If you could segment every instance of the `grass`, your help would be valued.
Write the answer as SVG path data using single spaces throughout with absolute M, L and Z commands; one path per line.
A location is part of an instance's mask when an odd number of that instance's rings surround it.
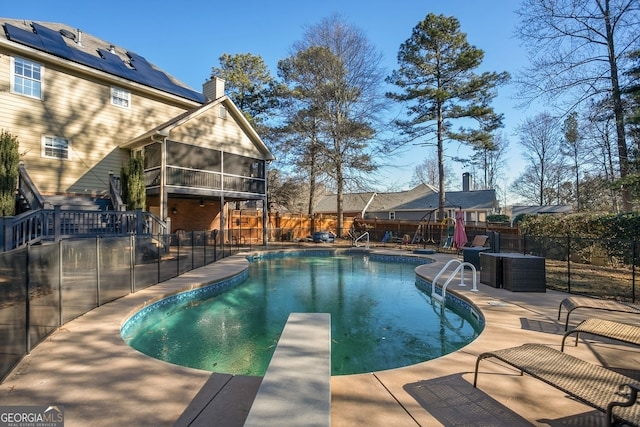
M 547 259 L 545 263 L 546 273 L 546 283 L 548 288 L 565 291 L 569 291 L 569 285 L 571 293 L 578 293 L 632 302 L 633 292 L 633 270 L 628 266 L 615 267 L 605 266 L 598 266 L 573 262 L 559 261 Z

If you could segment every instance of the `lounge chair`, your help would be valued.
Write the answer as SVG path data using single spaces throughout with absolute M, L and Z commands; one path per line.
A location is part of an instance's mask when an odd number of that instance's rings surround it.
M 485 247 L 487 242 L 489 238 L 489 236 L 485 235 L 476 235 L 471 242 L 467 242 L 463 247 L 463 248 L 472 247 Z
M 558 314 L 558 320 L 560 320 L 562 308 L 565 307 L 566 311 L 567 311 L 565 323 L 565 331 L 568 330 L 569 317 L 574 310 L 587 308 L 588 309 L 594 309 L 617 312 L 622 312 L 640 314 L 640 306 L 611 300 L 607 300 L 588 297 L 576 296 L 564 298 L 560 304 Z
M 482 353 L 478 357 L 476 362 L 473 386 L 477 387 L 478 370 L 480 361 L 492 357 L 497 359 L 513 367 L 558 389 L 584 403 L 607 414 L 607 423 L 612 426 L 614 422 L 620 421 L 636 426 L 640 426 L 640 404 L 637 399 L 640 388 L 640 381 L 631 378 L 609 369 L 585 361 L 550 347 L 539 344 L 525 344 L 520 346 Z
M 629 344 L 640 345 L 640 326 L 633 325 L 612 321 L 595 318 L 590 318 L 578 324 L 575 328 L 570 331 L 565 333 L 562 342 L 561 351 L 564 351 L 565 342 L 568 336 L 576 334 L 575 345 L 577 346 L 579 336 L 583 333 L 611 339 Z

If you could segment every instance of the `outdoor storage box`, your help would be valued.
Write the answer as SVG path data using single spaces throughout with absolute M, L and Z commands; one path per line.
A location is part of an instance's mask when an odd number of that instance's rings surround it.
M 513 292 L 546 292 L 546 282 L 545 259 L 541 257 L 526 255 L 521 255 L 516 257 L 504 257 L 502 262 L 503 276 L 503 287 Z
M 480 281 L 485 284 L 497 288 L 501 288 L 503 283 L 502 272 L 502 261 L 501 254 L 497 253 L 480 252 L 479 254 L 480 266 Z
M 479 256 L 481 252 L 485 252 L 490 250 L 492 248 L 486 247 L 470 247 L 468 248 L 463 248 L 463 258 L 464 262 L 467 262 L 471 264 L 478 270 L 480 270 L 480 258 Z

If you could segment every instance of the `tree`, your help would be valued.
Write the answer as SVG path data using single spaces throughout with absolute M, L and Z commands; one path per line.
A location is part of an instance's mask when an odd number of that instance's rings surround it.
M 16 199 L 16 191 L 18 183 L 19 165 L 19 142 L 17 137 L 3 130 L 0 133 L 0 216 L 11 216 L 15 215 Z
M 531 201 L 541 206 L 552 203 L 556 193 L 551 189 L 557 184 L 558 171 L 560 155 L 559 144 L 561 138 L 556 119 L 548 113 L 541 113 L 532 118 L 527 118 L 518 128 L 519 144 L 523 149 L 523 157 L 527 163 L 527 167 L 523 174 L 518 177 L 513 185 L 514 192 Z
M 627 123 L 629 124 L 629 136 L 632 143 L 630 157 L 630 174 L 625 178 L 625 182 L 619 184 L 624 184 L 633 189 L 636 198 L 640 198 L 640 49 L 629 54 L 630 58 L 636 62 L 626 74 L 631 78 L 631 83 L 625 90 L 628 105 L 630 105 Z
M 368 173 L 376 168 L 369 150 L 374 143 L 373 139 L 376 133 L 375 125 L 384 107 L 380 93 L 382 78 L 380 67 L 381 56 L 360 30 L 346 23 L 339 16 L 332 16 L 306 29 L 302 40 L 294 44 L 292 56 L 279 63 L 279 69 L 289 88 L 288 94 L 301 106 L 289 112 L 288 122 L 295 125 L 295 133 L 306 135 L 306 146 L 314 149 L 313 154 L 318 154 L 322 172 L 330 177 L 336 189 L 337 205 L 337 230 L 340 236 L 343 226 L 343 196 L 346 185 L 360 173 Z
M 212 76 L 216 76 L 225 80 L 225 92 L 242 112 L 254 128 L 262 123 L 266 115 L 277 106 L 277 85 L 275 80 L 271 75 L 268 68 L 260 56 L 249 53 L 232 55 L 225 53 L 219 57 L 220 67 L 212 67 Z
M 286 59 L 279 61 L 278 67 L 279 73 L 287 90 L 282 92 L 287 98 L 281 103 L 283 115 L 285 118 L 284 125 L 278 132 L 281 136 L 279 149 L 285 156 L 294 158 L 293 162 L 302 170 L 306 171 L 309 182 L 308 214 L 313 214 L 317 184 L 327 165 L 325 148 L 322 142 L 324 123 L 328 122 L 325 105 L 333 99 L 333 76 L 341 73 L 343 63 L 326 47 L 311 46 Z
M 564 95 L 571 94 L 568 100 L 573 107 L 588 99 L 606 94 L 611 100 L 611 107 L 615 122 L 619 174 L 622 179 L 629 173 L 628 152 L 625 131 L 625 121 L 620 70 L 627 55 L 640 38 L 638 0 L 565 0 L 561 1 L 539 0 L 525 0 L 517 12 L 520 17 L 517 33 L 528 48 L 531 65 L 523 72 L 518 80 L 521 85 L 523 98 L 531 100 L 540 96 L 553 101 Z M 626 185 L 623 189 L 623 205 L 626 212 L 631 210 L 630 188 Z
M 592 175 L 587 172 L 582 177 L 581 181 L 582 185 L 581 197 L 582 201 L 581 205 L 584 211 L 608 213 L 615 212 L 615 207 L 612 211 L 612 194 L 610 182 L 605 175 Z
M 439 180 L 438 169 L 438 163 L 437 152 L 433 151 L 429 156 L 425 158 L 421 164 L 415 166 L 412 181 L 413 185 L 425 184 L 433 186 L 437 188 Z M 453 184 L 453 170 L 447 162 L 445 166 L 446 185 L 449 186 Z
M 298 176 L 286 175 L 277 169 L 270 169 L 267 176 L 269 193 L 269 203 L 281 207 L 290 212 L 302 212 L 305 205 L 304 195 L 308 192 L 307 184 Z
M 631 60 L 636 62 L 626 73 L 630 78 L 631 81 L 625 92 L 629 99 L 631 106 L 631 110 L 629 115 L 628 122 L 630 124 L 635 128 L 640 127 L 640 50 L 637 50 L 630 53 L 629 56 Z M 636 140 L 636 146 L 640 145 L 640 141 Z
M 585 137 L 588 147 L 589 155 L 588 160 L 592 161 L 595 169 L 593 177 L 607 183 L 609 189 L 609 193 L 606 202 L 583 199 L 586 205 L 600 204 L 604 204 L 609 206 L 612 212 L 618 213 L 620 204 L 618 187 L 615 186 L 617 165 L 615 151 L 616 132 L 615 127 L 615 119 L 611 113 L 610 102 L 610 98 L 603 96 L 600 102 L 592 102 L 586 116 Z M 588 192 L 589 195 L 604 194 L 601 192 Z M 584 196 L 585 194 L 586 185 L 582 185 Z
M 466 39 L 466 34 L 462 33 L 457 18 L 430 14 L 413 29 L 411 37 L 400 46 L 398 57 L 399 68 L 387 78 L 388 82 L 399 87 L 401 92 L 387 93 L 388 98 L 407 104 L 408 119 L 394 122 L 411 141 L 434 135 L 438 156 L 439 190 L 439 216 L 444 216 L 445 195 L 444 140 L 454 140 L 471 143 L 483 140 L 487 132 L 500 126 L 502 117 L 494 112 L 489 104 L 497 94 L 495 88 L 508 79 L 508 73 L 485 72 L 479 75 L 474 72 L 482 63 L 484 52 L 470 45 Z M 457 119 L 470 119 L 478 124 L 479 131 L 468 126 L 456 132 L 452 132 L 452 122 Z M 424 146 L 432 144 L 433 137 L 423 142 Z
M 501 133 L 492 133 L 489 139 L 479 144 L 474 145 L 474 154 L 471 160 L 472 165 L 479 165 L 483 173 L 483 181 L 481 185 L 483 189 L 495 189 L 498 185 L 498 179 L 501 174 L 501 169 L 504 165 L 505 157 L 509 144 L 508 138 Z
M 575 201 L 578 212 L 581 210 L 580 187 L 580 169 L 582 164 L 584 152 L 583 151 L 582 138 L 579 131 L 578 116 L 577 112 L 573 112 L 565 119 L 563 131 L 565 145 L 561 149 L 561 153 L 569 158 L 571 162 L 571 167 L 574 173 L 575 182 Z
M 129 159 L 128 169 L 122 168 L 121 174 L 122 190 L 124 202 L 129 210 L 142 209 L 146 209 L 146 190 L 144 176 L 144 162 L 142 152 L 132 153 Z

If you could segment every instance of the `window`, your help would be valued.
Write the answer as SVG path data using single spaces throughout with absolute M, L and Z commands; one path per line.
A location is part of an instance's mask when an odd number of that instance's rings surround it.
M 125 108 L 129 108 L 130 104 L 130 92 L 116 87 L 111 87 L 111 101 L 112 105 L 113 105 Z
M 42 80 L 43 68 L 40 64 L 21 58 L 15 57 L 11 59 L 13 64 L 12 69 L 13 76 L 12 81 L 13 85 L 12 92 L 39 99 L 41 99 L 42 89 Z
M 63 138 L 51 136 L 43 136 L 43 149 L 42 156 L 49 158 L 65 159 L 69 159 L 69 141 Z

